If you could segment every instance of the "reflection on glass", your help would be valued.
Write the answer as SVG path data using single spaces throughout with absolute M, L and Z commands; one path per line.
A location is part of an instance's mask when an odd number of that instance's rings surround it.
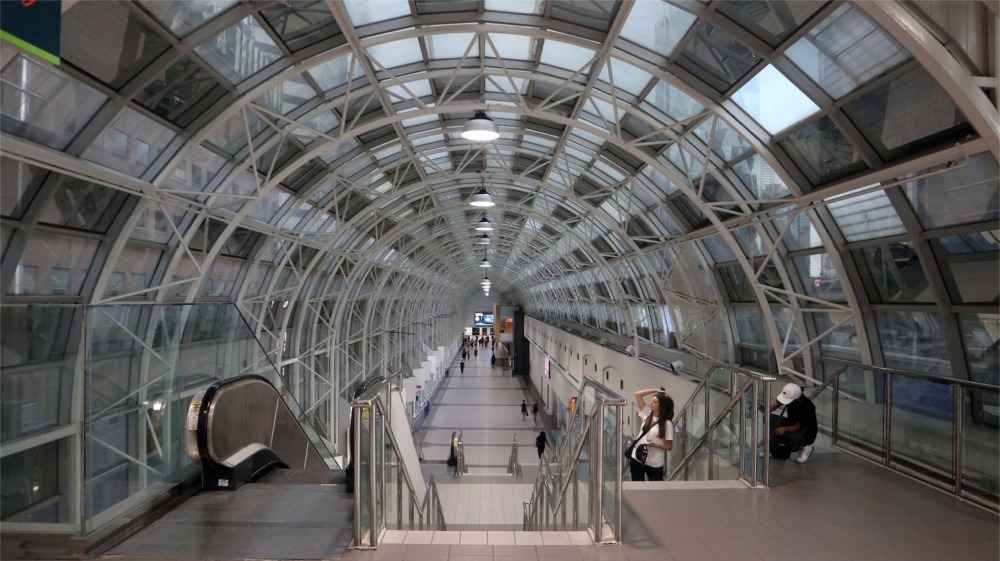
M 875 311 L 875 318 L 885 360 L 886 366 L 917 372 L 928 372 L 940 376 L 951 376 L 951 367 L 945 337 L 944 326 L 938 313 L 915 311 Z
M 893 398 L 891 436 L 891 462 L 894 467 L 934 485 L 950 488 L 953 475 L 953 454 L 954 386 L 896 374 L 893 378 Z
M 884 405 L 885 374 L 850 368 L 840 376 L 840 392 L 838 403 L 838 421 L 839 445 L 849 450 L 872 459 L 881 460 L 884 454 L 885 446 L 883 427 L 885 414 Z
M 18 52 L 0 73 L 0 113 L 5 117 L 0 123 L 4 132 L 60 150 L 64 149 L 84 127 L 106 100 L 106 96 L 63 73 L 53 66 L 43 64 Z
M 252 16 L 248 16 L 222 33 L 219 37 L 213 38 L 195 48 L 195 52 L 207 63 L 233 84 L 238 84 L 258 71 L 280 58 L 280 52 L 277 47 Z
M 827 183 L 868 168 L 857 149 L 848 138 L 829 117 L 824 116 L 801 127 L 779 142 L 780 146 L 787 152 L 798 168 L 807 178 L 811 185 L 816 186 Z
M 935 299 L 919 256 L 910 241 L 873 246 L 854 252 L 856 262 L 864 265 L 862 272 L 866 278 L 865 286 L 871 299 L 876 302 L 930 302 Z
M 1000 487 L 1000 454 L 998 450 L 1000 418 L 1000 390 L 965 389 L 963 403 L 967 410 L 963 423 L 962 460 L 963 466 L 960 476 L 964 495 L 968 498 L 995 505 Z
M 829 17 L 822 21 L 788 49 L 787 56 L 833 98 L 838 99 L 909 59 L 910 55 L 886 33 L 869 19 L 861 10 L 850 4 L 844 4 Z
M 621 32 L 621 37 L 633 42 L 638 45 L 648 48 L 665 57 L 670 56 L 672 52 L 696 19 L 694 15 L 664 2 L 636 2 L 631 5 L 630 12 Z

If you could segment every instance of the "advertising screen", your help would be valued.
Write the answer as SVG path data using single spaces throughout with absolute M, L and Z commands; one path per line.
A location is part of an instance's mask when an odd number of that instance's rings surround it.
M 474 321 L 473 325 L 481 327 L 488 326 L 493 326 L 494 321 L 492 312 L 474 312 Z

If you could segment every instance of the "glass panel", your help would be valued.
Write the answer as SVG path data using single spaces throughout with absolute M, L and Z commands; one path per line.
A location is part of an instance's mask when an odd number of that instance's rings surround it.
M 569 70 L 575 72 L 589 63 L 595 54 L 592 50 L 547 38 L 543 44 L 540 63 L 544 65 L 548 65 Z M 581 76 L 585 76 L 588 73 L 584 72 Z
M 360 516 L 356 524 L 360 529 L 360 534 L 354 538 L 362 545 L 373 545 L 373 541 L 371 521 L 371 514 L 374 503 L 373 490 L 369 476 L 372 469 L 371 456 L 371 448 L 374 444 L 371 439 L 370 426 L 372 422 L 371 407 L 354 408 L 355 424 L 361 432 L 357 447 L 358 453 L 354 461 L 356 472 L 360 480 L 356 487 L 357 501 L 360 507 L 359 512 Z
M 915 311 L 875 311 L 875 317 L 886 366 L 917 372 L 926 372 L 941 376 L 951 376 L 951 366 L 945 341 L 944 327 L 938 314 L 929 312 Z
M 286 115 L 304 104 L 316 96 L 316 92 L 302 76 L 296 76 L 284 81 L 255 99 L 254 103 Z
M 153 162 L 176 136 L 173 132 L 154 121 L 126 107 L 114 121 L 82 154 L 81 158 L 135 177 L 141 177 L 151 166 Z
M 125 193 L 67 176 L 56 176 L 58 185 L 51 197 L 47 200 L 39 218 L 40 222 L 100 233 L 106 233 L 128 197 Z
M 729 413 L 724 416 L 710 437 L 711 449 L 709 472 L 704 479 L 709 480 L 736 480 L 740 478 L 740 471 L 739 467 L 741 463 L 740 448 L 740 426 L 741 412 L 739 407 L 734 407 Z M 723 413 L 722 408 L 713 414 L 712 423 L 717 415 Z
M 892 399 L 891 454 L 890 461 L 893 467 L 939 487 L 951 488 L 953 476 L 953 430 L 955 387 L 947 384 L 912 378 L 896 374 L 892 379 Z
M 705 81 L 710 86 L 721 92 L 728 90 L 746 74 L 762 59 L 759 55 L 727 33 L 709 23 L 704 23 L 685 47 L 677 61 L 678 65 Z
M 184 56 L 155 76 L 142 91 L 136 94 L 135 100 L 158 115 L 180 126 L 187 126 L 227 93 L 224 87 L 190 57 Z
M 997 162 L 989 153 L 983 153 L 970 158 L 953 170 L 904 183 L 902 188 L 925 228 L 930 229 L 956 225 L 995 220 L 1000 216 L 1000 192 L 997 188 L 999 172 Z M 917 174 L 930 172 L 935 170 L 925 170 Z
M 41 183 L 46 178 L 46 173 L 41 168 L 5 157 L 0 157 L 0 212 L 3 216 L 17 219 L 21 218 L 25 209 L 37 193 Z
M 785 150 L 813 186 L 826 183 L 865 169 L 866 165 L 855 147 L 829 117 L 825 116 L 794 131 L 786 138 L 780 141 L 779 145 Z
M 341 32 L 337 23 L 323 1 L 301 1 L 294 4 L 283 2 L 262 11 L 261 13 L 275 32 L 287 46 L 290 50 L 294 52 L 318 42 L 335 36 Z
M 784 0 L 773 2 L 726 2 L 719 4 L 718 10 L 771 45 L 776 46 L 825 4 L 823 0 Z
M 355 27 L 359 27 L 372 23 L 410 15 L 410 8 L 407 0 L 383 0 L 375 3 L 368 0 L 345 0 L 344 5 Z
M 972 133 L 972 129 L 951 98 L 930 75 L 925 69 L 918 69 L 866 94 L 844 107 L 844 111 L 884 160 L 892 160 L 939 145 L 950 144 L 950 140 L 957 141 Z
M 65 438 L 60 440 L 47 442 L 20 452 L 10 454 L 0 459 L 0 470 L 4 475 L 0 484 L 4 499 L 0 506 L 0 518 L 6 523 L 16 522 L 29 523 L 71 523 L 73 489 L 71 483 L 75 479 L 70 475 L 75 438 Z M 8 410 L 23 420 L 26 414 L 30 416 L 31 412 L 22 405 L 20 409 L 12 409 L 13 405 L 8 405 L 5 398 L 4 409 L 6 429 Z
M 675 121 L 687 119 L 704 111 L 704 107 L 679 89 L 666 82 L 659 81 L 646 98 L 646 102 L 651 104 L 657 109 Z
M 192 3 L 185 0 L 142 0 L 141 5 L 152 13 L 157 19 L 177 35 L 182 36 L 193 30 L 222 13 L 239 1 L 237 0 L 202 0 L 196 3 Z
M 815 114 L 819 107 L 772 65 L 768 65 L 732 95 L 732 100 L 745 110 L 751 117 L 772 134 L 776 133 Z
M 599 2 L 577 2 L 573 0 L 553 0 L 549 3 L 551 7 L 551 16 L 553 20 L 562 21 L 607 32 L 611 20 L 617 12 L 616 4 Z
M 237 84 L 280 58 L 280 52 L 277 47 L 252 16 L 248 16 L 216 37 L 195 48 L 198 55 L 233 84 Z
M 789 194 L 788 188 L 767 161 L 760 154 L 756 153 L 736 164 L 733 169 L 747 190 L 752 194 L 754 198 L 767 200 L 780 198 Z
M 856 261 L 862 269 L 866 288 L 871 299 L 876 302 L 934 302 L 934 295 L 918 256 L 910 242 L 879 245 L 852 252 Z
M 479 52 L 477 37 L 474 33 L 450 33 L 428 36 L 426 40 L 428 47 L 429 58 L 434 59 L 459 59 L 465 56 L 467 60 L 478 60 Z
M 49 232 L 36 231 L 28 238 L 27 245 L 15 270 L 14 281 L 6 289 L 6 293 L 14 295 L 44 295 L 53 293 L 52 281 L 56 279 L 55 294 L 79 294 L 85 278 L 93 261 L 98 245 L 98 241 L 70 235 L 62 235 Z M 68 276 L 62 273 L 52 274 L 52 269 L 69 269 Z
M 374 62 L 376 71 L 381 71 L 380 65 L 388 69 L 404 65 L 422 61 L 423 59 L 419 41 L 415 38 L 409 38 L 390 42 L 372 46 L 368 48 L 368 53 Z
M 61 29 L 61 57 L 108 84 L 117 90 L 166 50 L 169 46 L 166 40 L 146 25 L 123 4 L 111 3 L 77 2 L 64 11 Z
M 807 295 L 834 301 L 845 301 L 845 295 L 839 276 L 828 254 L 824 253 L 810 255 L 793 258 L 794 265 Z
M 885 374 L 851 368 L 840 375 L 837 425 L 838 435 L 837 444 L 860 455 L 880 461 L 885 453 L 884 428 L 885 411 L 884 402 Z
M 322 91 L 328 91 L 345 84 L 350 80 L 354 86 L 359 83 L 355 81 L 363 76 L 363 71 L 361 65 L 354 63 L 353 55 L 344 55 L 321 64 L 309 70 L 308 74 L 314 78 Z
M 695 16 L 665 2 L 634 2 L 621 32 L 621 37 L 645 48 L 650 49 L 665 57 L 669 57 L 685 34 L 695 21 Z
M 606 65 L 602 67 L 599 77 L 602 81 L 609 84 L 614 80 L 614 88 L 623 90 L 634 95 L 639 95 L 650 81 L 652 76 L 646 72 L 640 70 L 632 65 L 615 58 L 611 58 L 609 63 L 610 68 Z
M 763 324 L 762 313 L 759 307 L 744 306 L 740 306 L 733 309 L 735 316 L 738 331 L 742 343 L 754 345 L 767 345 L 767 340 L 766 331 Z
M 620 424 L 619 407 L 604 407 L 603 424 L 601 428 L 601 440 L 602 452 L 600 457 L 602 478 L 600 483 L 601 487 L 601 506 L 602 518 L 599 522 L 601 530 L 600 538 L 606 540 L 617 537 L 612 530 L 620 525 L 616 515 L 616 507 L 621 487 L 616 467 L 621 465 L 620 454 L 616 453 L 616 429 Z
M 909 59 L 910 55 L 856 7 L 845 3 L 829 17 L 821 22 L 804 37 L 789 48 L 786 55 L 833 98 L 838 99 Z
M 1000 386 L 1000 315 L 983 313 L 984 314 L 960 314 L 958 318 L 969 372 L 969 377 L 972 381 Z
M 485 6 L 488 11 L 500 11 L 539 15 L 543 14 L 544 4 L 543 0 L 485 0 Z
M 114 273 L 120 275 L 123 282 L 121 287 L 108 286 L 105 293 L 105 297 L 118 296 L 126 294 L 131 296 L 138 292 L 151 287 L 150 281 L 163 254 L 160 249 L 129 243 L 124 249 L 113 269 Z
M 0 123 L 4 132 L 60 150 L 66 148 L 108 98 L 104 95 L 47 64 L 42 64 L 19 52 L 6 66 L 0 74 L 0 113 L 5 117 Z
M 842 233 L 848 241 L 858 241 L 892 236 L 907 233 L 890 201 L 883 191 L 874 191 L 856 196 L 847 195 L 843 198 L 830 203 L 828 207 Z
M 963 398 L 966 409 L 966 414 L 963 420 L 962 463 L 961 475 L 964 495 L 968 498 L 991 505 L 995 508 L 998 498 L 1000 466 L 1000 450 L 998 450 L 1000 417 L 1000 392 L 996 390 L 983 390 L 965 389 Z

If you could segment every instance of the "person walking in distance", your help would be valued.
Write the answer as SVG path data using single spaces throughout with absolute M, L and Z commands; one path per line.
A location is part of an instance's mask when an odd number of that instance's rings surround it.
M 460 362 L 460 373 L 463 374 L 464 374 L 465 364 L 464 360 L 463 360 L 461 361 Z
M 538 401 L 536 399 L 533 404 L 532 409 L 533 422 L 537 422 L 537 420 L 539 409 Z
M 548 443 L 547 435 L 545 431 L 541 431 L 536 438 L 535 442 L 538 453 L 539 460 L 541 459 Z
M 526 401 L 522 399 L 521 407 L 522 417 L 522 421 L 526 420 L 528 415 L 528 411 Z

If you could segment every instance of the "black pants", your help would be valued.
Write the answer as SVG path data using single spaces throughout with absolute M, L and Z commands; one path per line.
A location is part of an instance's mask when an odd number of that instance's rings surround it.
M 653 468 L 637 461 L 633 458 L 630 458 L 630 467 L 631 477 L 633 481 L 642 481 L 647 478 L 650 481 L 663 481 L 664 477 L 664 467 Z
M 773 438 L 783 440 L 786 444 L 788 453 L 796 452 L 801 450 L 806 446 L 812 444 L 812 442 L 807 442 L 802 430 L 795 432 L 785 432 L 782 436 Z M 770 415 L 770 430 L 773 432 L 776 428 L 790 424 L 788 418 L 772 413 Z M 772 447 L 772 457 L 779 459 L 786 459 L 780 457 L 782 454 L 775 455 L 775 442 L 772 438 L 771 449 Z

